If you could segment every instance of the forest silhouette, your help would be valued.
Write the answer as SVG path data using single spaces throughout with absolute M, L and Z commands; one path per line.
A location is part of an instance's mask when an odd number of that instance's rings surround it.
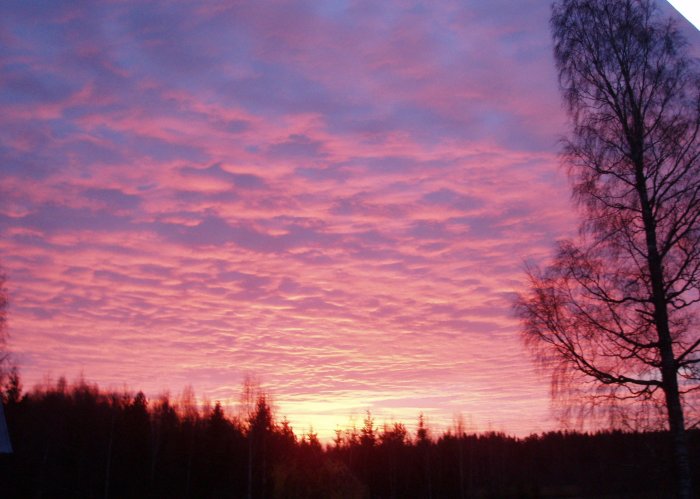
M 519 438 L 496 432 L 474 434 L 455 427 L 434 435 L 421 415 L 414 435 L 400 422 L 378 425 L 369 411 L 361 426 L 337 430 L 334 441 L 324 446 L 313 432 L 297 434 L 286 419 L 279 420 L 265 393 L 256 389 L 253 405 L 230 416 L 219 404 L 198 406 L 191 388 L 175 399 L 165 394 L 149 400 L 143 393 L 105 391 L 81 379 L 69 385 L 63 378 L 23 393 L 19 376 L 14 371 L 1 389 L 15 454 L 1 455 L 0 480 L 4 497 L 39 497 L 298 498 L 409 498 L 664 497 L 673 488 L 672 455 L 667 436 L 662 432 L 603 431 L 595 433 L 551 432 Z M 695 461 L 700 451 L 700 431 L 689 431 L 691 453 Z

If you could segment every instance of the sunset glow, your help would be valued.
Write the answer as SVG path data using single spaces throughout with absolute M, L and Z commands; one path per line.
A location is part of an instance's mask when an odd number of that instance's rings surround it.
M 244 376 L 253 374 L 271 394 L 278 412 L 302 432 L 311 426 L 325 439 L 371 410 L 379 424 L 399 419 L 412 428 L 421 410 L 435 428 L 445 428 L 460 416 L 471 430 L 502 430 L 519 435 L 558 427 L 550 412 L 548 379 L 537 374 L 520 340 L 511 302 L 523 284 L 525 263 L 544 263 L 557 239 L 573 234 L 577 223 L 564 170 L 558 165 L 558 140 L 567 130 L 551 56 L 548 1 L 441 2 L 434 4 L 335 0 L 328 2 L 102 2 L 95 4 L 9 1 L 0 10 L 2 77 L 0 81 L 0 264 L 7 275 L 9 347 L 27 388 L 48 378 L 83 376 L 105 388 L 143 390 L 150 396 L 191 386 L 201 399 L 218 400 L 234 411 Z

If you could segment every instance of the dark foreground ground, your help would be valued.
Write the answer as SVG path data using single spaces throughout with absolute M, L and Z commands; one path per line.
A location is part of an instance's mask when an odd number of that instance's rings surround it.
M 413 436 L 399 423 L 378 428 L 369 413 L 362 427 L 339 431 L 335 442 L 324 448 L 314 434 L 297 435 L 285 421 L 277 421 L 263 395 L 244 417 L 227 417 L 219 405 L 199 410 L 190 400 L 148 399 L 142 395 L 106 393 L 83 382 L 69 387 L 61 381 L 55 385 L 22 395 L 17 386 L 4 389 L 5 409 L 15 453 L 0 456 L 0 498 L 343 498 L 640 498 L 665 498 L 673 496 L 673 478 L 666 435 L 658 432 L 644 433 L 605 432 L 593 434 L 555 432 L 518 439 L 497 432 L 478 435 L 452 431 L 434 436 L 424 424 Z M 700 488 L 700 432 L 689 432 L 696 483 Z

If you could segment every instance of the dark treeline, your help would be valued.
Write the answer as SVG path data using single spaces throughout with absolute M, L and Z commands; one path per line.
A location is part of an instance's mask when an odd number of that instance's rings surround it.
M 15 454 L 0 456 L 0 483 L 2 497 L 47 497 L 288 498 L 364 498 L 581 497 L 666 497 L 673 488 L 670 454 L 665 434 L 609 432 L 590 434 L 553 432 L 520 439 L 493 432 L 478 435 L 452 430 L 432 436 L 420 417 L 417 434 L 410 434 L 401 422 L 378 427 L 368 413 L 362 427 L 338 431 L 334 442 L 324 447 L 313 433 L 297 436 L 285 420 L 277 421 L 266 396 L 258 392 L 243 416 L 227 417 L 220 404 L 197 409 L 191 390 L 174 402 L 166 395 L 150 401 L 141 393 L 107 393 L 84 381 L 69 385 L 63 380 L 23 394 L 17 376 L 11 376 L 2 393 Z M 700 434 L 690 432 L 694 462 L 699 462 Z

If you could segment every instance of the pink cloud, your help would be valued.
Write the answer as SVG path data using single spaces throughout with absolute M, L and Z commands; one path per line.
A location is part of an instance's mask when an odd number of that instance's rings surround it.
M 6 107 L 0 126 L 0 262 L 9 275 L 11 347 L 29 386 L 47 375 L 83 375 L 104 385 L 133 387 L 153 394 L 191 384 L 203 396 L 234 404 L 243 375 L 253 372 L 271 389 L 280 411 L 301 428 L 311 424 L 325 436 L 369 407 L 380 418 L 414 421 L 420 410 L 444 428 L 461 412 L 479 430 L 495 427 L 518 433 L 552 428 L 546 383 L 534 374 L 510 312 L 510 297 L 522 286 L 524 261 L 545 259 L 554 240 L 572 232 L 574 217 L 556 154 L 556 134 L 564 131 L 550 62 L 546 7 L 531 2 L 527 15 L 500 15 L 487 8 L 448 3 L 421 12 L 399 2 L 342 6 L 283 2 L 225 9 L 185 3 L 170 11 L 162 5 L 109 4 L 78 12 L 48 11 L 38 17 L 18 7 L 0 28 L 17 81 L 46 83 L 47 88 L 0 83 L 0 99 Z M 155 22 L 167 10 L 167 29 Z M 76 32 L 76 22 L 93 26 Z

